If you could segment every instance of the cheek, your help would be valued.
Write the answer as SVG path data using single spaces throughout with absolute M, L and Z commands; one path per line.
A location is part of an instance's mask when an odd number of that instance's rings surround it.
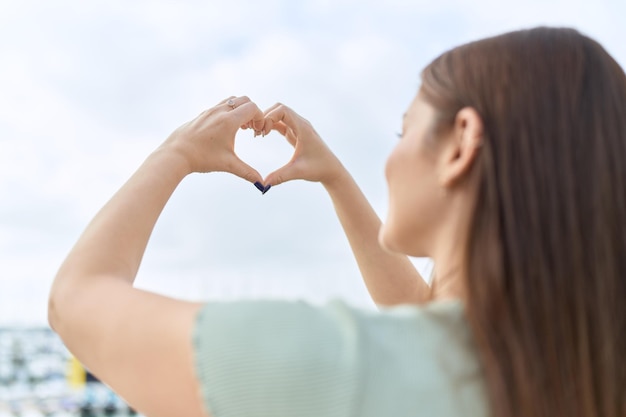
M 387 219 L 381 229 L 379 236 L 379 241 L 382 246 L 391 251 L 402 251 L 398 244 L 401 237 L 403 224 L 406 224 L 407 208 L 410 198 L 410 180 L 411 178 L 410 165 L 407 160 L 407 155 L 401 146 L 397 146 L 388 158 L 385 168 L 385 174 L 387 182 L 388 192 L 388 210 Z
M 432 196 L 434 176 L 426 161 L 422 161 L 415 157 L 411 158 L 411 153 L 401 147 L 397 147 L 388 159 L 385 171 L 388 187 L 389 199 L 387 220 L 381 229 L 379 236 L 379 242 L 385 249 L 414 256 L 423 256 L 426 250 L 421 242 L 430 233 L 426 233 L 436 214 L 435 202 Z

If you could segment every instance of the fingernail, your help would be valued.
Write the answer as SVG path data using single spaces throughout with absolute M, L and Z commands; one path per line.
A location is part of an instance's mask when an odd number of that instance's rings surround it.
M 257 181 L 257 182 L 254 183 L 254 185 L 257 189 L 263 193 L 265 192 L 265 188 L 262 183 L 261 183 Z
M 267 185 L 262 191 L 262 194 L 264 194 L 268 192 L 271 187 L 271 185 Z
M 261 133 L 261 132 L 256 130 L 255 131 L 254 137 L 256 137 L 262 134 Z

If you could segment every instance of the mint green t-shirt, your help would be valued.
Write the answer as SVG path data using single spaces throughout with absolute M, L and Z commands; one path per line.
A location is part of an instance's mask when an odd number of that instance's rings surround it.
M 228 303 L 207 303 L 199 313 L 195 327 L 194 338 L 196 370 L 206 408 L 213 417 L 418 417 L 488 416 L 483 378 L 461 302 L 457 301 L 436 302 L 425 306 L 399 306 L 375 312 L 352 308 L 337 300 L 320 307 L 301 302 L 271 301 L 243 301 Z

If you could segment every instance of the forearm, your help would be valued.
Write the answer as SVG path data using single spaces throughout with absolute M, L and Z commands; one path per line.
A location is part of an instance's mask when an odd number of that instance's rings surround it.
M 68 256 L 57 274 L 51 294 L 51 302 L 62 292 L 72 291 L 78 288 L 83 291 L 90 285 L 95 287 L 97 279 L 104 278 L 121 280 L 131 286 L 135 278 L 148 241 L 154 226 L 163 208 L 174 190 L 189 171 L 185 161 L 174 153 L 160 148 L 149 156 L 143 164 L 125 184 L 100 211 L 88 226 Z
M 430 299 L 430 288 L 422 278 L 407 256 L 387 252 L 378 244 L 378 234 L 382 223 L 354 180 L 347 171 L 343 170 L 331 183 L 323 183 L 332 200 L 337 214 L 346 235 L 348 239 L 367 288 L 374 301 L 380 305 L 393 305 L 407 303 L 424 303 Z

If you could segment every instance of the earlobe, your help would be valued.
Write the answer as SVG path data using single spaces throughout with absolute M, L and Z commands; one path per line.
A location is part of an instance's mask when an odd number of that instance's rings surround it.
M 442 186 L 448 188 L 462 180 L 469 172 L 475 161 L 479 151 L 483 144 L 483 123 L 481 118 L 475 108 L 467 107 L 462 109 L 457 113 L 449 142 L 449 148 L 441 169 L 440 177 Z

